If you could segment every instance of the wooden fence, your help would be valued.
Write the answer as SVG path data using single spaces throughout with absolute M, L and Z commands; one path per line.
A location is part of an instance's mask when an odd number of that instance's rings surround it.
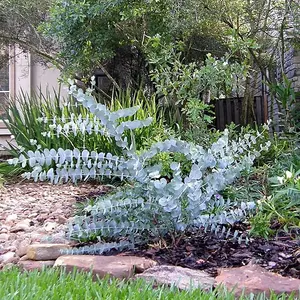
M 224 99 L 220 99 L 215 101 L 215 125 L 217 129 L 222 130 L 226 128 L 224 127 L 232 122 L 238 125 L 242 124 L 241 123 L 242 107 L 243 102 L 243 98 L 228 98 Z M 265 123 L 268 117 L 267 106 L 267 101 L 261 96 L 255 96 L 254 99 L 254 103 L 255 119 L 256 117 L 255 123 L 259 125 Z

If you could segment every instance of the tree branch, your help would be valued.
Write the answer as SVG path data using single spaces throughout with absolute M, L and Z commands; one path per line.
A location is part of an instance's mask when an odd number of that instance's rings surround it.
M 17 38 L 4 36 L 5 35 L 0 35 L 0 39 L 6 40 L 9 44 L 18 44 L 29 50 L 33 52 L 39 56 L 45 59 L 54 65 L 61 71 L 63 68 L 63 64 L 60 62 L 53 56 L 43 51 L 31 44 L 25 41 L 21 40 Z

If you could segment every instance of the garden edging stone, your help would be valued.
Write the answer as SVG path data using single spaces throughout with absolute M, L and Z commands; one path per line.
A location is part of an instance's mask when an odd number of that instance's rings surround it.
M 156 265 L 157 263 L 153 260 L 141 257 L 133 256 L 113 256 L 91 255 L 65 255 L 67 256 L 62 256 L 57 259 L 53 267 L 62 267 L 66 269 L 66 271 L 71 272 L 76 268 L 78 270 L 87 272 L 92 271 L 93 275 L 97 275 L 101 278 L 108 276 L 123 279 L 123 278 L 128 279 L 132 277 L 136 273 L 142 273 L 147 269 Z
M 69 245 L 65 244 L 33 244 L 28 246 L 26 256 L 31 260 L 41 261 L 54 260 L 61 256 L 63 251 L 69 249 L 70 247 Z
M 204 271 L 194 270 L 177 266 L 160 265 L 150 268 L 141 274 L 135 275 L 135 278 L 141 278 L 147 281 L 154 282 L 161 285 L 175 286 L 178 288 L 183 290 L 196 289 L 200 288 L 202 290 L 211 290 L 215 283 L 215 279 L 205 272 Z
M 252 294 L 250 293 L 256 294 L 265 292 L 268 297 L 270 294 L 270 290 L 277 294 L 285 293 L 288 294 L 292 294 L 292 293 L 296 296 L 300 297 L 300 280 L 294 278 L 284 277 L 278 274 L 267 271 L 263 268 L 257 265 L 253 264 L 249 264 L 241 267 L 233 268 L 225 268 L 219 270 L 219 274 L 216 278 L 216 286 L 222 285 L 230 290 L 234 289 L 236 296 L 240 296 L 243 293 L 247 295 Z

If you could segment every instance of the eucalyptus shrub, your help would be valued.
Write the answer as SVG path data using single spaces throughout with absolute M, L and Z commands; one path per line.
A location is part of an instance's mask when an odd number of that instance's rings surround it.
M 118 156 L 107 153 L 76 149 L 38 149 L 20 154 L 19 158 L 11 159 L 9 163 L 32 167 L 31 171 L 24 174 L 25 178 L 32 178 L 36 180 L 49 180 L 54 183 L 70 180 L 74 181 L 101 176 L 117 176 L 122 180 L 127 180 L 131 185 L 127 188 L 122 188 L 116 192 L 99 198 L 95 205 L 86 207 L 84 216 L 76 216 L 69 225 L 68 237 L 82 241 L 99 239 L 99 243 L 93 246 L 72 250 L 71 253 L 100 253 L 114 248 L 121 249 L 132 246 L 138 243 L 144 243 L 151 239 L 168 235 L 175 237 L 177 233 L 203 226 L 227 237 L 231 234 L 223 224 L 231 224 L 242 219 L 248 210 L 254 207 L 254 203 L 249 202 L 233 203 L 229 200 L 225 200 L 219 193 L 236 179 L 242 171 L 250 167 L 260 152 L 267 149 L 268 145 L 260 145 L 259 151 L 251 151 L 253 144 L 259 144 L 262 134 L 258 132 L 256 136 L 246 135 L 235 142 L 229 140 L 227 131 L 208 149 L 185 141 L 170 139 L 153 144 L 149 149 L 141 153 L 137 153 L 133 144 L 126 139 L 125 131 L 129 129 L 132 133 L 135 129 L 147 126 L 151 123 L 151 119 L 118 122 L 120 118 L 134 115 L 138 111 L 138 107 L 133 107 L 112 112 L 104 105 L 96 102 L 90 89 L 85 93 L 73 84 L 70 89 L 73 96 L 94 115 L 95 119 L 86 123 L 82 120 L 77 124 L 81 130 L 89 130 L 114 139 L 116 145 L 122 149 L 124 155 Z M 182 172 L 180 163 L 175 161 L 170 163 L 171 176 L 169 180 L 161 176 L 162 165 L 149 163 L 154 156 L 162 152 L 182 154 L 190 164 L 189 172 Z M 56 127 L 57 132 L 68 134 L 74 128 Z M 114 243 L 104 243 L 110 240 Z

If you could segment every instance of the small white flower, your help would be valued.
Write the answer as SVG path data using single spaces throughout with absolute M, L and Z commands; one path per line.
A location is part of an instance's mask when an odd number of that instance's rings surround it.
M 284 182 L 284 177 L 277 176 L 277 179 L 280 184 L 283 184 Z
M 33 139 L 30 139 L 30 144 L 32 145 L 36 145 L 37 144 L 37 140 Z
M 264 124 L 263 127 L 264 130 L 269 130 L 269 125 L 268 124 Z
M 290 171 L 286 171 L 285 173 L 285 177 L 288 179 L 291 179 L 293 175 Z
M 71 86 L 74 85 L 74 80 L 70 78 L 67 80 L 68 82 Z

